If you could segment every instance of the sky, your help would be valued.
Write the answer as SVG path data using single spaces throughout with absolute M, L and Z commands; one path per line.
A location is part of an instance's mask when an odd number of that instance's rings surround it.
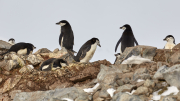
M 129 24 L 132 28 L 135 37 L 139 44 L 139 45 L 143 45 L 152 46 L 162 49 L 166 43 L 163 39 L 168 35 L 174 35 L 176 44 L 180 43 L 179 36 L 180 38 L 180 33 L 179 29 L 180 25 L 180 1 L 178 0 L 113 0 L 50 0 L 10 0 L 0 0 L 0 40 L 8 41 L 8 39 L 13 38 L 15 39 L 16 43 L 21 42 L 25 42 L 34 44 L 34 46 L 38 48 L 34 52 L 42 48 L 46 48 L 52 51 L 57 48 L 61 49 L 59 45 L 60 26 L 54 24 L 62 20 L 67 20 L 71 25 L 72 29 L 74 33 L 74 50 L 78 52 L 81 46 L 88 40 L 94 37 L 99 38 L 101 47 L 97 47 L 96 51 L 93 57 L 90 62 L 106 59 L 112 63 L 114 63 L 115 57 L 115 46 L 122 34 L 124 30 L 118 28 L 125 24 Z M 119 46 L 117 52 L 120 52 L 120 48 Z

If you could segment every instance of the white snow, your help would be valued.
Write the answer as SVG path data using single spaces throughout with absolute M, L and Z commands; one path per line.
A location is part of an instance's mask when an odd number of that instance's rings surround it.
M 161 89 L 153 93 L 153 98 L 151 99 L 156 100 L 160 100 L 161 96 L 166 96 L 171 94 L 172 92 L 174 96 L 175 94 L 176 96 L 179 91 L 177 88 L 178 87 L 172 86 L 170 87 L 166 87 L 169 89 L 167 90 L 160 95 L 158 95 L 158 92 L 162 90 Z
M 101 84 L 97 83 L 93 88 L 82 89 L 86 92 L 89 93 L 93 93 L 96 88 Z
M 73 101 L 74 101 L 74 100 L 67 98 L 62 98 L 61 100 Z
M 145 81 L 143 79 L 138 79 L 137 82 Z
M 125 93 L 129 93 L 127 94 L 131 95 L 137 90 L 132 90 L 131 93 L 127 92 Z
M 136 56 L 132 55 L 132 56 L 122 62 L 121 64 L 139 64 L 147 62 L 153 62 L 149 59 L 143 58 L 140 56 Z
M 107 92 L 111 95 L 109 96 L 113 97 L 113 95 L 116 90 L 112 89 L 114 88 L 111 88 L 107 89 Z

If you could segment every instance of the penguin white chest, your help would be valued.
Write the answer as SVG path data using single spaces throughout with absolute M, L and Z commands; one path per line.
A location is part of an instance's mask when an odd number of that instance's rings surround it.
M 88 63 L 89 61 L 89 59 L 90 61 L 93 56 L 95 52 L 97 47 L 97 43 L 96 43 L 92 45 L 91 46 L 91 47 L 89 51 L 87 52 L 85 57 L 81 60 L 79 61 L 82 63 Z
M 23 49 L 21 49 L 16 53 L 22 55 L 27 54 L 27 48 Z
M 169 43 L 167 42 L 165 46 L 165 49 L 171 49 L 176 45 L 173 43 Z
M 63 46 L 63 37 L 62 35 L 61 44 L 61 49 Z

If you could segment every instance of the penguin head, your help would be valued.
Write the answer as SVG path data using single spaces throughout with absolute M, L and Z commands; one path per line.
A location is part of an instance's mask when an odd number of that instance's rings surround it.
M 125 30 L 127 29 L 131 29 L 130 25 L 126 24 L 121 27 L 119 28 Z
M 100 42 L 98 38 L 92 38 L 91 41 L 91 43 L 94 43 L 92 44 L 97 43 L 98 46 L 101 47 Z
M 120 53 L 114 54 L 117 58 L 118 57 L 120 56 Z
M 11 38 L 8 40 L 8 44 L 9 43 L 13 45 L 15 44 L 15 39 Z
M 68 21 L 64 20 L 62 20 L 58 22 L 57 21 L 56 25 L 60 25 L 62 27 L 66 25 L 69 25 Z
M 168 35 L 162 40 L 169 42 L 173 42 L 175 45 L 175 39 L 172 35 Z

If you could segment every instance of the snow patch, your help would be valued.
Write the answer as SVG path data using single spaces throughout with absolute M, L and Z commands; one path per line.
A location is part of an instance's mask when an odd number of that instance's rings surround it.
M 132 56 L 122 62 L 121 64 L 137 64 L 146 63 L 153 62 L 149 59 L 143 58 L 140 56 L 136 56 L 132 55 Z
M 158 95 L 158 92 L 162 90 L 161 89 L 153 93 L 153 98 L 151 99 L 156 100 L 160 100 L 161 96 L 165 96 L 169 95 L 173 93 L 173 95 L 178 95 L 176 94 L 180 91 L 176 88 L 178 87 L 173 86 L 169 87 L 166 87 L 169 89 L 167 90 L 160 95 Z
M 131 95 L 137 90 L 132 90 L 131 93 L 127 92 L 125 93 L 129 93 L 127 94 Z
M 73 101 L 74 101 L 74 100 L 67 98 L 62 98 L 61 100 Z
M 101 84 L 97 83 L 93 88 L 82 89 L 86 92 L 89 93 L 93 93 L 96 88 L 97 90 L 97 87 Z
M 138 79 L 137 82 L 145 81 L 143 79 Z
M 106 91 L 111 95 L 109 96 L 113 97 L 113 95 L 116 90 L 112 89 L 114 88 L 110 88 Z

